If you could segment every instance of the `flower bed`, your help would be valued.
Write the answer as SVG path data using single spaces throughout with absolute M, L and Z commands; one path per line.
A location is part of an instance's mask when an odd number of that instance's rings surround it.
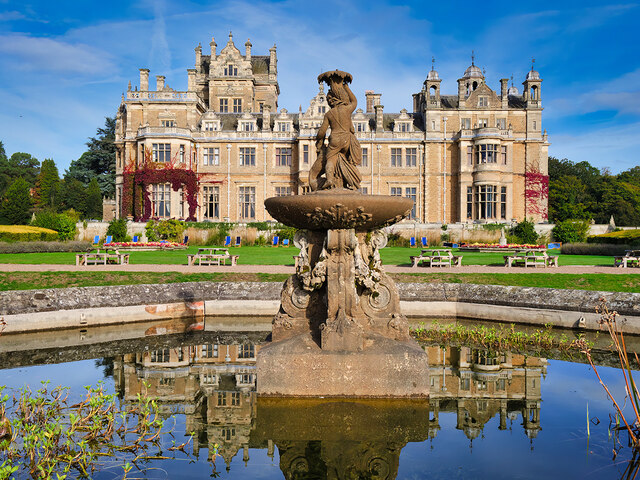
M 107 249 L 116 249 L 126 251 L 126 250 L 135 251 L 163 250 L 186 249 L 188 246 L 180 243 L 164 241 L 165 242 L 148 242 L 144 243 L 138 242 L 113 242 L 104 244 L 103 247 Z
M 484 244 L 476 243 L 459 247 L 459 251 L 484 251 L 488 252 L 495 251 L 523 250 L 528 250 L 526 249 L 534 250 L 547 249 L 546 245 L 520 244 L 507 244 L 503 245 L 497 244 Z

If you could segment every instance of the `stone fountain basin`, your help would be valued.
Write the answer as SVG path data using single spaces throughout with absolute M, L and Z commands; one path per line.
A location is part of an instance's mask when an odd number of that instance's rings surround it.
M 326 190 L 303 195 L 296 195 L 281 197 L 273 197 L 265 200 L 265 206 L 272 217 L 284 224 L 301 229 L 315 230 L 342 229 L 371 230 L 396 223 L 408 216 L 413 206 L 413 199 L 394 196 L 374 195 L 363 195 L 359 193 L 346 190 Z

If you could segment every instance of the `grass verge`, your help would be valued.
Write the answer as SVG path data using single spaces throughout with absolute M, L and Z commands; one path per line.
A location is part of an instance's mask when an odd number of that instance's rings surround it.
M 288 278 L 289 274 L 247 273 L 221 272 L 211 273 L 146 272 L 92 272 L 0 272 L 0 291 L 96 286 L 150 284 L 159 284 L 208 281 L 217 282 L 282 282 Z M 628 274 L 568 274 L 546 273 L 510 274 L 462 273 L 398 273 L 389 275 L 397 282 L 449 283 L 515 286 L 602 291 L 640 293 L 640 275 Z

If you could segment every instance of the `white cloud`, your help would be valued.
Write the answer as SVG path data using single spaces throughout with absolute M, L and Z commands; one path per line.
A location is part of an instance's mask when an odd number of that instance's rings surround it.
M 6 21 L 7 22 L 17 20 L 25 19 L 26 17 L 25 15 L 20 12 L 13 10 L 15 11 L 11 11 L 5 12 L 0 13 L 0 22 Z
M 84 75 L 93 75 L 112 71 L 115 66 L 111 60 L 111 55 L 105 51 L 83 43 L 70 43 L 63 40 L 57 40 L 52 38 L 36 37 L 17 34 L 0 36 L 0 54 L 6 55 L 2 63 L 6 63 L 8 67 L 15 70 L 77 74 Z

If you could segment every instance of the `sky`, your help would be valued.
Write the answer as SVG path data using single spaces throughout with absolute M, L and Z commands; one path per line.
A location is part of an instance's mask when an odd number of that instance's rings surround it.
M 269 48 L 276 43 L 278 56 L 279 107 L 294 111 L 305 109 L 318 90 L 316 76 L 323 71 L 337 68 L 353 73 L 353 90 L 363 108 L 365 89 L 381 93 L 386 113 L 412 108 L 412 94 L 419 91 L 435 57 L 435 68 L 440 73 L 442 94 L 457 94 L 457 81 L 475 55 L 475 64 L 486 70 L 487 85 L 499 93 L 499 79 L 513 77 L 519 92 L 533 59 L 542 79 L 543 128 L 548 130 L 551 156 L 589 163 L 616 173 L 640 164 L 640 57 L 637 34 L 640 17 L 640 3 L 591 1 L 519 2 L 514 1 L 444 2 L 373 0 L 360 1 L 330 0 L 324 2 L 245 0 L 208 1 L 192 0 L 106 1 L 24 1 L 0 0 L 0 138 L 8 155 L 21 150 L 40 159 L 53 158 L 62 172 L 85 151 L 87 139 L 95 134 L 106 116 L 114 116 L 129 81 L 139 86 L 139 68 L 150 68 L 150 85 L 155 85 L 155 75 L 165 75 L 167 84 L 179 92 L 187 89 L 187 68 L 193 68 L 197 43 L 207 55 L 212 35 L 221 51 L 231 30 L 237 47 L 243 52 L 246 39 L 251 39 L 253 55 L 268 55 Z

